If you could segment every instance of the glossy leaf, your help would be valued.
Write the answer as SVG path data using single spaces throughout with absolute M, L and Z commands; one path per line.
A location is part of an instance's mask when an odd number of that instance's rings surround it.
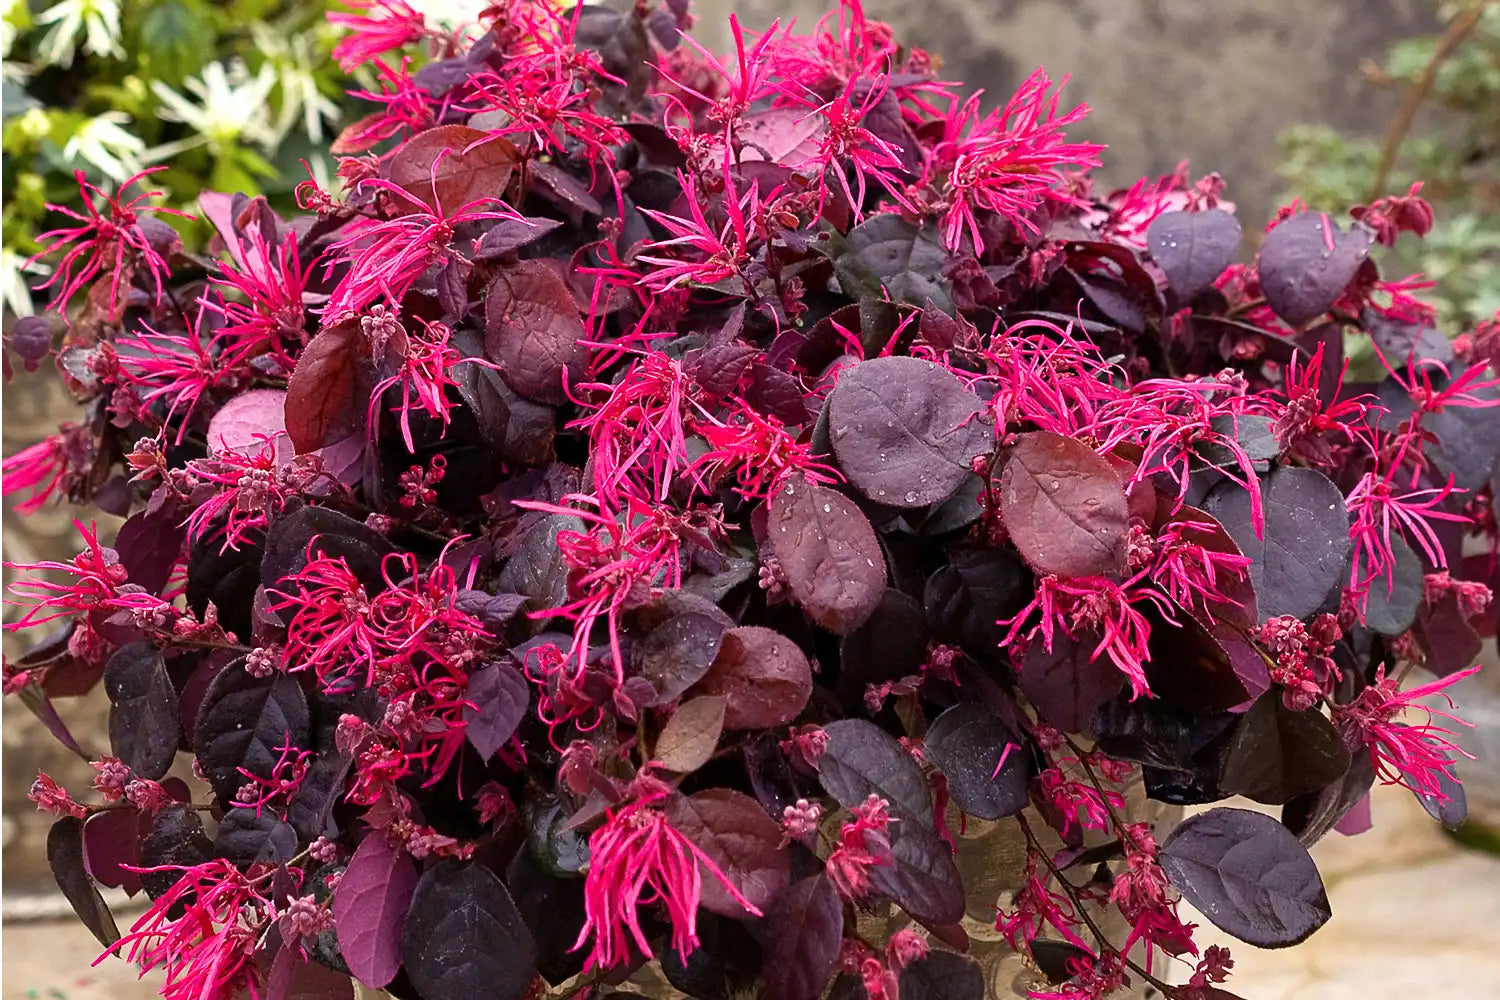
M 949 951 L 931 950 L 927 955 L 901 969 L 899 976 L 901 1000 L 983 1000 L 985 993 L 984 976 L 979 964 L 972 959 Z
M 524 261 L 499 273 L 490 285 L 485 305 L 486 325 L 485 344 L 486 356 L 501 366 L 503 377 L 519 394 L 538 402 L 556 404 L 565 402 L 564 377 L 573 383 L 579 380 L 584 351 L 579 344 L 585 333 L 577 304 L 561 276 L 543 261 Z
M 46 850 L 49 865 L 56 883 L 82 922 L 106 948 L 121 938 L 114 919 L 98 889 L 85 870 L 84 857 L 84 821 L 66 815 L 55 822 L 48 832 Z
M 790 857 L 781 845 L 782 829 L 753 798 L 728 788 L 713 788 L 688 796 L 675 796 L 668 804 L 667 813 L 670 823 L 708 855 L 750 903 L 764 913 L 774 899 L 786 888 L 790 880 Z M 701 906 L 713 912 L 732 917 L 744 917 L 746 912 L 713 877 L 704 874 Z
M 943 712 L 931 725 L 924 738 L 924 752 L 945 776 L 953 803 L 964 812 L 984 820 L 995 820 L 1018 813 L 1028 802 L 1028 757 L 1019 738 L 983 705 L 976 702 L 963 702 Z
M 465 736 L 483 760 L 488 760 L 509 740 L 523 720 L 530 705 L 531 686 L 517 668 L 496 660 L 471 673 L 465 698 Z
M 1067 576 L 1107 575 L 1123 568 L 1124 542 L 1129 520 L 1128 505 L 1118 479 L 1109 463 L 1080 441 L 1043 431 L 1021 435 L 1009 456 L 998 485 L 1000 515 L 1015 544 L 1030 565 L 1039 572 Z
M 811 696 L 813 685 L 811 667 L 806 656 L 794 641 L 774 630 L 759 626 L 742 626 L 725 632 L 717 655 L 705 676 L 691 691 L 696 695 L 719 695 L 725 698 L 724 729 L 729 730 L 758 729 L 789 723 L 799 715 Z
M 1146 239 L 1152 258 L 1162 269 L 1179 301 L 1188 302 L 1199 292 L 1209 287 L 1233 260 L 1242 238 L 1242 227 L 1233 215 L 1220 208 L 1197 212 L 1171 211 L 1158 215 L 1147 230 Z
M 304 347 L 288 382 L 285 409 L 286 430 L 298 455 L 311 452 L 355 433 L 364 433 L 367 414 L 367 401 L 374 383 L 372 366 L 365 356 L 368 348 L 358 324 L 344 323 L 321 329 Z
M 394 151 L 388 166 L 390 180 L 418 201 L 446 216 L 456 214 L 461 208 L 484 199 L 499 202 L 521 157 L 520 152 L 509 139 L 463 125 L 441 125 L 418 133 Z M 495 210 L 496 204 L 478 206 L 478 210 Z
M 1291 832 L 1271 817 L 1241 809 L 1216 808 L 1186 819 L 1161 843 L 1160 860 L 1165 873 L 1186 900 L 1222 930 L 1247 943 L 1264 948 L 1284 947 L 1299 943 L 1323 925 L 1332 915 L 1319 873 L 1307 850 Z
M 909 357 L 885 357 L 867 361 L 842 372 L 828 403 L 830 437 L 840 467 L 854 487 L 871 500 L 896 507 L 913 508 L 939 503 L 952 495 L 971 472 L 972 461 L 993 449 L 993 431 L 984 402 L 954 374 L 931 362 Z
M 1326 312 L 1344 292 L 1367 257 L 1373 244 L 1373 235 L 1368 228 L 1355 223 L 1347 233 L 1324 212 L 1303 212 L 1281 221 L 1264 239 L 1258 259 L 1258 274 L 1262 291 L 1272 309 L 1291 325 L 1298 326 Z
M 818 1000 L 837 967 L 844 929 L 843 905 L 831 881 L 821 873 L 794 884 L 782 894 L 768 914 L 763 975 L 767 1000 Z
M 656 761 L 669 770 L 685 774 L 693 772 L 708 762 L 724 729 L 726 698 L 716 695 L 703 695 L 684 702 L 669 718 L 657 740 L 653 756 Z
M 1267 804 L 1283 804 L 1340 779 L 1350 766 L 1351 756 L 1336 728 L 1317 710 L 1295 711 L 1286 708 L 1280 692 L 1274 690 L 1262 696 L 1240 720 L 1223 769 L 1221 784 L 1225 790 Z
M 221 671 L 211 684 L 199 712 L 194 731 L 194 744 L 200 765 L 221 802 L 231 802 L 245 780 L 241 768 L 258 777 L 269 777 L 281 754 L 276 748 L 283 746 L 307 747 L 310 721 L 307 701 L 298 682 L 289 675 L 277 673 L 265 678 L 252 677 L 238 660 Z
M 819 762 L 819 777 L 824 789 L 846 808 L 855 808 L 873 794 L 888 800 L 894 813 L 906 824 L 930 828 L 933 822 L 933 809 L 926 779 L 908 752 L 890 735 L 872 723 L 858 718 L 837 720 L 824 727 L 829 740 Z
M 840 493 L 820 485 L 789 480 L 771 497 L 767 526 L 768 546 L 779 562 L 791 594 L 812 621 L 836 634 L 847 635 L 864 623 L 878 606 L 886 587 L 886 567 L 879 541 L 867 518 Z

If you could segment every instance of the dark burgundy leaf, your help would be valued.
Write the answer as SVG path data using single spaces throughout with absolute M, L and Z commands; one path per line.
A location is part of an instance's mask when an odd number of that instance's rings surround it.
M 531 685 L 519 671 L 508 664 L 495 660 L 470 674 L 465 700 L 467 704 L 464 710 L 465 733 L 469 742 L 484 760 L 488 761 L 512 736 L 525 717 L 531 698 Z
M 718 653 L 706 675 L 691 690 L 696 695 L 722 695 L 727 700 L 723 727 L 727 730 L 760 729 L 789 723 L 799 715 L 811 696 L 813 685 L 811 667 L 805 655 L 795 642 L 771 629 L 759 626 L 741 626 L 724 633 Z
M 564 531 L 582 532 L 586 529 L 581 519 L 572 515 L 552 514 L 539 521 L 528 530 L 517 553 L 511 557 L 502 570 L 497 582 L 500 589 L 519 593 L 531 599 L 535 607 L 548 608 L 562 604 L 567 599 L 567 566 L 557 555 L 557 534 Z
M 334 970 L 308 958 L 296 947 L 284 946 L 275 954 L 265 988 L 267 1000 L 355 1000 L 354 986 L 348 975 Z
M 298 454 L 304 454 L 365 430 L 368 400 L 374 383 L 373 366 L 368 358 L 365 338 L 357 323 L 348 322 L 322 328 L 304 347 L 288 382 L 285 409 L 286 430 Z
M 1241 226 L 1233 215 L 1220 208 L 1196 212 L 1174 211 L 1162 213 L 1152 222 L 1147 232 L 1147 243 L 1152 258 L 1166 274 L 1170 285 L 1180 302 L 1188 302 L 1199 292 L 1209 287 L 1233 260 L 1242 236 Z
M 945 776 L 953 802 L 961 811 L 985 820 L 995 820 L 1018 813 L 1027 804 L 1028 758 L 1018 737 L 983 705 L 976 702 L 963 702 L 945 711 L 932 724 L 924 737 L 924 752 Z
M 213 843 L 208 837 L 197 812 L 185 805 L 169 805 L 156 814 L 149 830 L 142 839 L 139 852 L 140 866 L 146 868 L 171 866 L 192 867 L 209 860 L 213 855 Z M 181 875 L 178 871 L 143 872 L 139 878 L 150 898 L 158 899 L 175 885 Z M 179 915 L 184 905 L 179 903 L 173 915 Z
M 481 261 L 496 261 L 546 236 L 564 224 L 557 220 L 538 217 L 523 219 L 501 219 L 490 228 L 481 239 L 474 258 Z
M 1473 406 L 1445 406 L 1424 414 L 1420 421 L 1423 430 L 1435 437 L 1434 447 L 1429 448 L 1426 453 L 1440 472 L 1453 477 L 1455 486 L 1462 490 L 1476 490 L 1487 484 L 1500 450 L 1500 389 L 1482 385 L 1470 390 L 1470 394 L 1489 405 Z M 1446 386 L 1447 379 L 1429 374 L 1421 377 L 1432 381 L 1434 390 L 1440 390 Z
M 891 506 L 913 508 L 939 503 L 952 495 L 971 472 L 972 460 L 991 451 L 995 442 L 984 402 L 954 374 L 929 361 L 908 357 L 884 357 L 858 364 L 842 372 L 828 403 L 830 438 L 840 466 L 853 486 L 870 499 Z
M 104 886 L 124 889 L 130 896 L 141 890 L 141 876 L 127 868 L 140 866 L 139 849 L 142 832 L 142 813 L 133 807 L 111 809 L 94 814 L 85 821 L 83 829 L 84 868 L 93 880 Z
M 1020 675 L 1022 689 L 1044 720 L 1063 731 L 1077 733 L 1087 729 L 1097 709 L 1122 691 L 1127 681 L 1125 675 L 1106 657 L 1092 655 L 1099 642 L 1091 635 L 1078 640 L 1059 632 L 1049 653 L 1042 642 L 1032 643 L 1027 649 Z
M 1050 432 L 1042 431 L 1021 435 L 1004 468 L 998 488 L 1000 514 L 1019 551 L 1037 572 L 1069 576 L 1107 575 L 1123 569 L 1125 535 L 1129 524 L 1129 508 L 1120 482 L 1109 463 L 1082 442 Z
M 872 723 L 862 719 L 841 719 L 826 725 L 828 744 L 819 761 L 819 777 L 824 789 L 846 808 L 854 808 L 874 794 L 886 799 L 904 826 L 918 826 L 930 829 L 933 823 L 933 807 L 926 779 L 910 755 L 896 739 Z
M 763 913 L 787 887 L 790 880 L 790 855 L 781 846 L 781 828 L 753 798 L 731 789 L 714 788 L 689 796 L 677 796 L 668 801 L 667 814 L 669 821 L 710 858 L 750 903 Z M 717 879 L 704 872 L 701 905 L 709 911 L 730 917 L 746 917 L 746 909 L 732 898 Z
M 1293 800 L 1282 807 L 1281 822 L 1309 848 L 1336 826 L 1356 804 L 1365 798 L 1373 785 L 1376 773 L 1368 751 L 1361 751 L 1353 754 L 1351 766 L 1339 780 L 1323 787 L 1314 793 Z
M 900 1000 L 983 1000 L 985 993 L 983 972 L 977 962 L 970 958 L 948 951 L 932 950 L 923 958 L 911 963 L 899 972 Z
M 504 881 L 536 941 L 539 955 L 538 971 L 547 982 L 558 983 L 581 972 L 586 956 L 583 949 L 573 949 L 586 921 L 584 879 L 560 876 L 543 868 L 526 849 L 517 851 L 507 868 Z M 706 914 L 700 914 L 700 937 L 709 938 L 706 928 Z
M 1166 704 L 1183 711 L 1200 715 L 1211 715 L 1229 710 L 1248 702 L 1249 693 L 1228 654 L 1209 630 L 1191 615 L 1179 614 L 1175 625 L 1153 610 L 1147 616 L 1151 629 L 1149 640 L 1150 658 L 1145 665 L 1145 676 L 1152 691 Z
M 928 630 L 925 612 L 918 602 L 897 589 L 887 589 L 878 609 L 867 621 L 843 640 L 840 646 L 840 695 L 848 700 L 857 700 L 862 697 L 866 685 L 896 679 L 917 673 L 927 654 Z
M 665 949 L 659 956 L 662 972 L 672 986 L 697 1000 L 726 1000 L 757 989 L 764 957 L 760 944 L 743 922 L 700 912 L 697 927 L 699 945 L 683 959 L 672 949 Z
M 818 484 L 788 480 L 769 501 L 768 547 L 779 562 L 791 594 L 813 622 L 839 635 L 848 635 L 866 621 L 880 603 L 886 589 L 886 567 L 878 539 L 867 518 L 840 493 Z
M 495 134 L 460 125 L 441 125 L 418 133 L 393 152 L 388 168 L 390 180 L 419 202 L 445 216 L 453 215 L 466 205 L 485 199 L 500 200 L 522 155 L 510 140 Z M 493 210 L 495 204 L 477 207 Z
M 67 815 L 56 821 L 49 831 L 46 846 L 48 862 L 56 883 L 81 921 L 106 948 L 121 938 L 114 919 L 96 885 L 85 870 L 84 853 L 84 821 Z
M 1250 570 L 1261 622 L 1285 614 L 1302 620 L 1318 611 L 1334 586 L 1344 577 L 1350 550 L 1349 519 L 1342 492 L 1326 477 L 1314 469 L 1280 466 L 1260 480 L 1265 524 L 1262 536 L 1257 538 L 1251 519 L 1251 496 L 1243 487 L 1227 481 L 1210 494 L 1204 508 L 1222 524 L 1244 554 L 1253 560 Z
M 1350 767 L 1351 754 L 1333 725 L 1317 710 L 1295 711 L 1286 708 L 1279 690 L 1265 693 L 1240 720 L 1226 760 L 1220 783 L 1224 790 L 1262 803 L 1282 805 L 1340 779 Z
M 1188 818 L 1161 843 L 1160 862 L 1168 877 L 1188 901 L 1220 929 L 1245 942 L 1263 948 L 1286 947 L 1301 942 L 1331 918 L 1331 909 L 1315 864 L 1306 849 L 1286 827 L 1267 815 L 1246 810 L 1220 807 Z
M 222 670 L 209 687 L 195 725 L 194 746 L 200 764 L 220 801 L 229 803 L 246 780 L 240 769 L 267 779 L 282 755 L 279 746 L 307 747 L 310 733 L 310 721 L 307 701 L 298 682 L 289 675 L 278 673 L 266 678 L 252 677 L 238 660 Z
M 1413 634 L 1425 654 L 1424 667 L 1440 677 L 1444 677 L 1474 665 L 1483 648 L 1483 642 L 1460 607 L 1456 594 L 1450 592 L 1442 595 L 1435 605 L 1423 604 L 1412 629 Z
M 892 845 L 892 862 L 888 865 L 878 865 L 870 869 L 871 883 L 877 891 L 889 897 L 915 919 L 930 925 L 955 924 L 964 917 L 965 905 L 963 881 L 954 861 L 952 847 L 927 826 L 920 826 L 903 818 L 903 824 L 895 829 Z
M 963 548 L 952 552 L 951 564 L 938 570 L 926 581 L 922 598 L 935 634 L 944 641 L 961 644 L 969 654 L 981 659 L 993 657 L 1007 630 L 997 623 L 1018 614 L 1032 598 L 1032 576 L 1023 563 L 1007 551 L 991 548 Z
M 287 819 L 302 840 L 311 842 L 321 836 L 330 835 L 331 819 L 334 808 L 344 799 L 346 778 L 352 764 L 350 758 L 330 750 L 320 755 L 313 763 L 290 803 L 287 812 Z
M 104 683 L 111 704 L 108 722 L 111 748 L 140 778 L 159 780 L 170 769 L 179 745 L 181 733 L 178 698 L 161 653 L 151 642 L 137 641 L 122 647 L 111 656 L 106 665 Z
M 1060 984 L 1072 978 L 1075 974 L 1069 965 L 1078 959 L 1094 960 L 1091 953 L 1068 942 L 1038 937 L 1031 942 L 1029 948 L 1032 958 L 1051 984 Z
M 716 695 L 704 695 L 684 702 L 671 716 L 657 739 L 653 758 L 666 769 L 685 774 L 695 771 L 709 761 L 724 730 L 726 698 Z
M 1326 312 L 1343 293 L 1368 256 L 1373 243 L 1373 233 L 1357 223 L 1346 233 L 1324 212 L 1303 212 L 1286 219 L 1268 234 L 1261 246 L 1258 264 L 1260 285 L 1268 303 L 1277 314 L 1293 326 L 1298 326 Z
M 269 810 L 263 810 L 258 817 L 255 809 L 231 808 L 220 823 L 214 842 L 215 853 L 243 868 L 258 862 L 283 863 L 291 861 L 298 851 L 298 837 L 295 830 Z
M 1423 570 L 1420 558 L 1399 535 L 1393 532 L 1390 546 L 1394 562 L 1387 577 L 1378 577 L 1369 585 L 1365 615 L 1365 625 L 1371 630 L 1387 636 L 1398 636 L 1413 627 L 1423 598 Z
M 407 977 L 425 1000 L 522 1000 L 530 990 L 536 970 L 537 947 L 503 883 L 489 869 L 476 863 L 446 860 L 424 873 L 417 885 L 405 923 L 403 950 Z
M 520 394 L 534 401 L 556 405 L 565 402 L 564 379 L 576 383 L 581 376 L 584 351 L 579 342 L 585 333 L 578 307 L 565 282 L 551 266 L 541 261 L 523 261 L 501 272 L 490 284 L 486 301 L 485 351 L 489 359 L 501 365 L 503 378 Z
M 632 647 L 631 657 L 634 667 L 652 683 L 660 704 L 674 701 L 706 675 L 720 653 L 726 629 L 725 624 L 706 613 L 688 612 L 675 616 L 658 626 Z
M 766 1000 L 818 1000 L 837 967 L 844 929 L 843 905 L 831 881 L 822 873 L 794 884 L 777 899 L 766 919 L 767 934 L 763 972 Z
M 151 594 L 160 595 L 174 570 L 182 560 L 187 531 L 185 523 L 186 515 L 181 506 L 172 500 L 148 508 L 132 516 L 121 525 L 114 544 L 131 582 L 143 587 Z
M 381 559 L 392 548 L 385 538 L 364 524 L 336 511 L 314 506 L 304 506 L 276 518 L 267 533 L 264 551 L 260 563 L 261 584 L 270 589 L 282 589 L 285 579 L 300 572 L 310 557 L 342 558 L 352 573 L 373 591 L 381 584 Z
M 381 831 L 373 831 L 361 841 L 334 891 L 333 909 L 340 950 L 351 973 L 367 987 L 377 990 L 391 982 L 402 965 L 402 943 L 410 906 L 418 884 L 418 874 L 414 862 L 403 850 L 391 847 Z

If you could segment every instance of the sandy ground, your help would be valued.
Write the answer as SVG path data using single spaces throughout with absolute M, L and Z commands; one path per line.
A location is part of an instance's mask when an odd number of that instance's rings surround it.
M 1327 882 L 1334 919 L 1298 949 L 1265 952 L 1228 940 L 1206 925 L 1199 932 L 1199 942 L 1229 944 L 1236 960 L 1235 977 L 1227 986 L 1246 1000 L 1413 1000 L 1438 987 L 1444 1000 L 1494 1000 L 1500 996 L 1500 858 L 1464 849 L 1442 834 L 1406 792 L 1381 788 L 1374 799 L 1375 829 L 1354 839 L 1332 834 L 1313 851 Z M 138 982 L 133 969 L 114 959 L 90 969 L 99 947 L 85 929 L 72 922 L 22 924 L 8 921 L 3 928 L 3 1000 L 149 1000 L 157 995 L 151 978 Z

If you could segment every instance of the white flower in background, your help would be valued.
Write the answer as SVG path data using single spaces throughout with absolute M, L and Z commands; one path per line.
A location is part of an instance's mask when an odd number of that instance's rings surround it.
M 480 13 L 494 4 L 494 0 L 410 0 L 412 8 L 421 13 L 427 23 L 445 31 L 453 32 L 463 28 L 477 27 Z
M 84 49 L 93 54 L 122 58 L 125 54 L 121 45 L 120 6 L 118 0 L 63 0 L 35 17 L 36 24 L 52 26 L 39 44 L 38 55 L 45 64 L 66 67 L 72 64 L 76 51 L 79 32 L 84 34 Z
M 206 145 L 221 151 L 243 140 L 256 143 L 270 151 L 278 143 L 278 135 L 270 119 L 268 99 L 278 80 L 271 65 L 263 65 L 257 75 L 251 77 L 242 61 L 236 59 L 228 70 L 222 62 L 212 63 L 204 69 L 201 77 L 185 81 L 184 88 L 197 99 L 197 103 L 160 81 L 151 82 L 152 91 L 161 102 L 160 116 L 163 120 L 181 122 L 193 130 L 196 135 L 147 150 L 143 158 L 159 161 L 188 149 Z
M 17 24 L 24 17 L 30 17 L 24 0 L 0 0 L 0 58 L 8 57 L 19 31 Z
M 0 301 L 18 316 L 32 315 L 34 311 L 29 290 L 29 285 L 22 268 L 27 259 L 8 248 L 2 248 L 0 252 Z M 37 262 L 29 270 L 34 274 L 47 274 L 50 268 Z
M 88 120 L 63 147 L 63 156 L 68 159 L 79 158 L 92 165 L 118 184 L 142 169 L 138 156 L 145 151 L 145 144 L 141 139 L 122 127 L 130 122 L 130 117 L 122 111 L 110 111 Z
M 311 34 L 305 33 L 285 38 L 262 22 L 253 22 L 251 29 L 256 46 L 274 70 L 281 97 L 280 113 L 274 127 L 278 143 L 288 134 L 298 116 L 302 115 L 304 132 L 316 143 L 323 140 L 323 121 L 337 122 L 341 115 L 339 106 L 318 90 L 315 68 L 322 59 L 314 50 Z

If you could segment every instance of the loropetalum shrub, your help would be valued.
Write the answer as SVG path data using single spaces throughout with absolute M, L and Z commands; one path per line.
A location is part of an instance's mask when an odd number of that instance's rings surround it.
M 760 989 L 772 1000 L 816 1000 L 834 978 L 841 997 L 979 999 L 984 979 L 965 951 L 966 890 L 953 845 L 967 822 L 1006 823 L 1029 847 L 1019 885 L 995 901 L 996 928 L 1038 967 L 1038 998 L 1093 998 L 1149 983 L 1176 1000 L 1224 999 L 1229 952 L 1195 945 L 1183 900 L 1231 935 L 1263 948 L 1297 944 L 1331 917 L 1308 844 L 1365 828 L 1373 782 L 1405 784 L 1444 823 L 1464 816 L 1442 690 L 1468 673 L 1491 619 L 1498 379 L 1458 362 L 1404 286 L 1383 282 L 1368 252 L 1431 223 L 1416 197 L 1358 206 L 1351 221 L 1288 206 L 1249 262 L 1219 179 L 1173 175 L 1104 194 L 1087 175 L 1102 150 L 1063 134 L 1079 117 L 1040 71 L 991 111 L 850 2 L 807 32 L 734 30 L 736 52 L 718 58 L 686 38 L 686 5 L 562 9 L 516 0 L 485 10 L 474 41 L 412 76 L 396 50 L 423 32 L 403 3 L 358 3 L 341 56 L 372 64 L 384 83 L 374 110 L 339 137 L 341 192 L 303 183 L 301 217 L 281 219 L 259 198 L 205 196 L 214 243 L 191 251 L 150 210 L 151 178 L 85 196 L 44 242 L 56 250 L 51 316 L 17 324 L 8 348 L 33 367 L 50 357 L 85 407 L 80 420 L 5 462 L 5 490 L 87 501 L 129 516 L 111 547 L 86 523 L 76 559 L 27 567 L 16 629 L 57 629 L 6 671 L 6 685 L 98 771 L 91 791 L 38 778 L 32 798 L 58 816 L 47 847 L 60 886 L 109 951 L 166 974 L 165 998 L 350 996 L 350 976 L 400 997 L 517 999 L 604 989 L 652 961 L 676 988 L 704 1000 Z M 89 755 L 62 726 L 50 699 L 87 693 L 103 679 L 111 753 Z M 1281 813 L 1216 806 L 1166 830 L 1132 818 L 1123 791 L 1134 782 L 1166 804 L 1211 804 L 1242 795 Z M 1344 382 L 1344 344 L 1366 340 L 1387 362 L 1378 384 Z M 150 907 L 121 935 L 96 886 L 146 892 Z M 901 930 L 875 939 L 856 915 L 884 907 Z M 187 754 L 201 792 L 167 773 Z

